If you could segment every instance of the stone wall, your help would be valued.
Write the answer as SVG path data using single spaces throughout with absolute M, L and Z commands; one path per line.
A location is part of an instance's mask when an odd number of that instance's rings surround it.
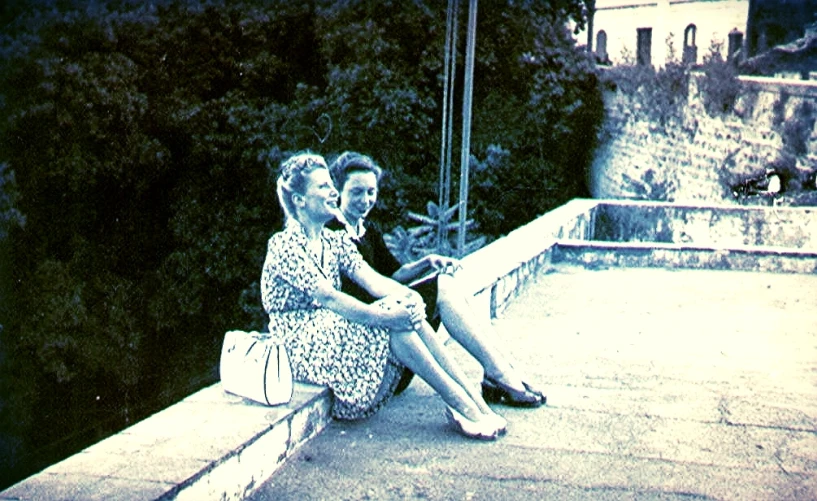
M 817 114 L 817 82 L 757 77 L 739 77 L 740 89 L 733 112 L 724 117 L 712 117 L 705 110 L 699 87 L 704 75 L 693 72 L 690 81 L 687 105 L 681 120 L 664 126 L 644 121 L 632 110 L 639 105 L 617 91 L 608 91 L 605 100 L 608 116 L 604 137 L 591 170 L 591 192 L 595 198 L 613 198 L 739 204 L 817 205 L 817 193 L 791 191 L 776 199 L 738 199 L 732 194 L 731 186 L 748 177 L 763 175 L 767 166 L 786 163 L 801 176 L 817 170 L 817 136 L 814 118 Z
M 593 236 L 593 212 L 599 204 L 597 200 L 575 199 L 549 212 L 469 255 L 463 258 L 462 287 L 468 293 L 474 295 L 473 305 L 477 311 L 482 311 L 490 318 L 499 316 L 502 312 L 524 288 L 527 283 L 549 267 L 551 252 L 560 239 L 588 241 Z
M 700 206 L 643 202 L 639 203 L 601 203 L 594 209 L 592 238 L 596 241 L 668 243 L 735 249 L 746 246 L 757 247 L 771 247 L 817 251 L 817 210 L 806 208 L 781 208 Z
M 545 214 L 463 259 L 463 287 L 469 293 L 475 296 L 474 307 L 490 317 L 501 316 L 506 307 L 523 291 L 528 283 L 549 270 L 554 263 L 579 264 L 585 266 L 611 266 L 726 269 L 794 273 L 816 273 L 817 266 L 817 209 L 805 208 L 734 207 L 718 205 L 668 203 L 664 202 L 575 199 Z

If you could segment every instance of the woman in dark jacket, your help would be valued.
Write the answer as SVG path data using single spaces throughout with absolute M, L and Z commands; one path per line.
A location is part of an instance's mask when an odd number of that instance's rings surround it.
M 376 203 L 382 170 L 370 157 L 353 152 L 344 152 L 332 164 L 329 171 L 340 194 L 340 221 L 331 227 L 344 229 L 356 244 L 362 256 L 376 271 L 401 283 L 408 284 L 422 296 L 427 308 L 427 318 L 434 323 L 436 329 L 441 321 L 449 334 L 467 350 L 483 367 L 482 393 L 486 401 L 520 407 L 537 407 L 546 403 L 546 397 L 526 382 L 501 351 L 492 325 L 472 310 L 465 294 L 459 288 L 453 275 L 461 267 L 456 259 L 431 253 L 419 260 L 401 265 L 387 248 L 381 232 L 374 226 L 365 224 L 366 218 Z M 374 300 L 353 283 L 344 282 L 341 289 L 364 301 Z

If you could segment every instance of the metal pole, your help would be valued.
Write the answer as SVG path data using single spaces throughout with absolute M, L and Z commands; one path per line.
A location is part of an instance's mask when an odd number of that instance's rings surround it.
M 452 133 L 453 129 L 451 117 L 453 109 L 454 83 L 456 52 L 457 24 L 457 10 L 458 0 L 449 0 L 447 10 L 444 70 L 444 78 L 442 116 L 440 161 L 439 170 L 439 185 L 438 189 L 440 214 L 438 218 L 437 241 L 437 250 L 442 249 L 442 245 L 448 235 L 447 222 L 441 217 L 448 209 L 450 202 L 450 175 Z
M 586 0 L 586 6 L 588 10 L 587 23 L 586 30 L 587 28 L 587 52 L 591 54 L 594 52 L 594 47 L 593 30 L 594 32 L 593 24 L 595 12 L 595 0 Z
M 470 0 L 469 6 L 468 34 L 467 39 L 464 84 L 463 119 L 463 125 L 461 156 L 460 192 L 459 209 L 458 256 L 463 257 L 465 253 L 465 245 L 469 172 L 471 115 L 472 102 L 474 57 L 477 13 L 477 0 Z
M 452 36 L 451 40 L 452 46 L 452 53 L 450 71 L 448 110 L 449 118 L 447 133 L 446 171 L 445 176 L 446 181 L 445 188 L 444 205 L 447 211 L 451 204 L 450 198 L 451 184 L 451 173 L 453 146 L 453 117 L 456 75 L 457 46 L 456 41 L 458 38 L 459 0 L 454 0 L 453 5 L 453 13 Z

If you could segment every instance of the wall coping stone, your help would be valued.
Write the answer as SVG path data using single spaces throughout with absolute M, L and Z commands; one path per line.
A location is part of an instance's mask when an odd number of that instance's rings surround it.
M 328 389 L 296 382 L 293 398 L 288 405 L 270 407 L 253 403 L 225 392 L 220 383 L 216 383 L 106 439 L 0 492 L 1 501 L 110 500 L 170 500 L 241 499 L 261 484 L 301 445 L 321 431 L 330 421 L 331 396 Z
M 817 96 L 817 81 L 811 80 L 758 76 L 738 75 L 737 78 L 745 88 L 773 92 L 778 92 L 782 90 L 791 95 L 810 97 Z M 697 79 L 702 79 L 706 74 L 702 71 L 692 71 L 690 74 Z
M 584 214 L 588 214 L 602 201 L 590 199 L 575 199 L 539 217 L 462 259 L 463 273 L 463 281 L 469 292 L 475 295 L 489 288 L 502 278 L 554 245 L 566 221 L 571 221 Z

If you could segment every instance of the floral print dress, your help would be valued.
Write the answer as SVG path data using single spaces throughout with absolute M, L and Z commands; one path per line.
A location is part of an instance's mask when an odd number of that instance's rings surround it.
M 295 380 L 328 386 L 334 393 L 333 417 L 341 419 L 360 419 L 373 414 L 392 396 L 402 371 L 402 366 L 390 355 L 388 330 L 350 321 L 320 304 L 314 297 L 319 280 L 328 279 L 336 289 L 340 290 L 342 274 L 348 276 L 362 263 L 362 258 L 356 247 L 344 233 L 324 229 L 321 234 L 322 254 L 316 257 L 307 247 L 308 241 L 302 226 L 296 220 L 289 220 L 284 230 L 273 235 L 269 240 L 261 281 L 262 303 L 270 318 L 269 329 L 272 334 L 281 336 L 287 349 Z

